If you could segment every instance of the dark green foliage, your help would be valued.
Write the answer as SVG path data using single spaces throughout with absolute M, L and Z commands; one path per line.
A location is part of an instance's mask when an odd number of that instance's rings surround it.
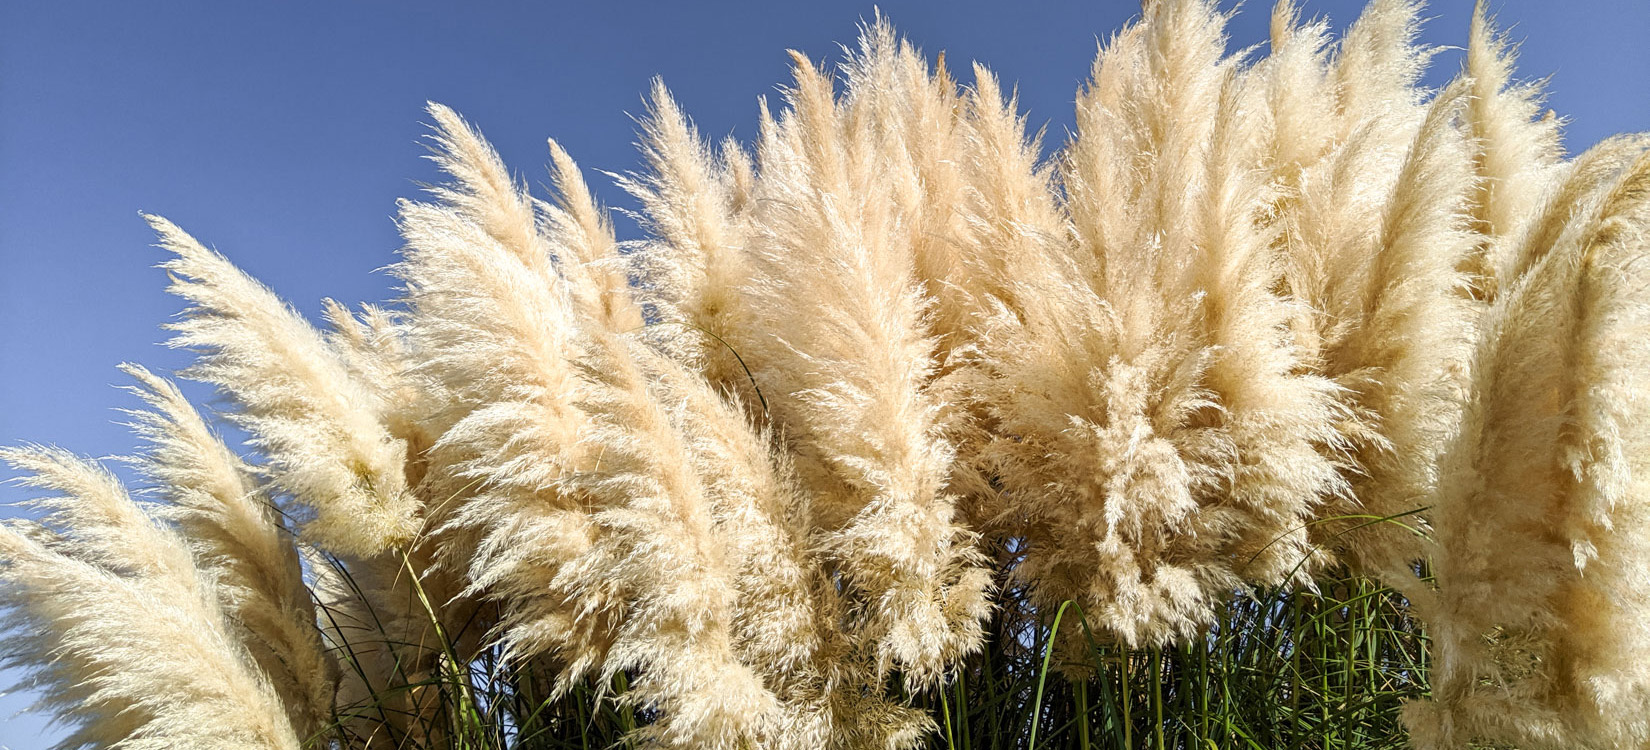
M 1034 729 L 1036 750 L 1101 748 L 1311 750 L 1403 748 L 1407 740 L 1398 718 L 1403 701 L 1427 694 L 1426 635 L 1400 595 L 1369 580 L 1343 573 L 1320 576 L 1319 591 L 1263 590 L 1232 596 L 1217 626 L 1192 643 L 1171 649 L 1127 649 L 1083 633 L 1073 656 L 1047 649 L 1056 614 L 1028 612 L 1021 591 L 1005 586 L 986 649 L 968 659 L 943 689 L 911 696 L 912 703 L 929 711 L 937 728 L 926 746 L 946 750 L 1031 750 Z M 624 702 L 628 679 L 621 673 L 608 685 L 579 684 L 563 696 L 553 696 L 551 665 L 538 660 L 512 671 L 499 664 L 497 650 L 484 650 L 461 680 L 455 671 L 416 687 L 433 688 L 444 705 L 439 727 L 423 728 L 445 738 L 443 748 L 595 749 L 630 746 L 627 737 L 651 717 Z M 1061 628 L 1082 628 L 1075 607 L 1061 615 Z M 360 746 L 359 739 L 333 735 L 322 742 Z
M 1193 643 L 1172 649 L 1131 650 L 1085 637 L 1084 663 L 1064 665 L 1072 676 L 1088 672 L 1088 679 L 1068 678 L 1057 668 L 1047 676 L 1040 709 L 1035 707 L 1040 665 L 1053 617 L 1016 630 L 995 629 L 996 638 L 986 652 L 968 662 L 945 701 L 923 695 L 942 727 L 931 748 L 1029 748 L 1034 716 L 1037 748 L 1249 748 L 1307 750 L 1398 748 L 1407 745 L 1398 717 L 1402 703 L 1427 691 L 1426 636 L 1400 596 L 1363 578 L 1341 575 L 1323 577 L 1320 592 L 1269 590 L 1232 597 L 1218 626 Z M 1079 621 L 1067 616 L 1062 627 Z

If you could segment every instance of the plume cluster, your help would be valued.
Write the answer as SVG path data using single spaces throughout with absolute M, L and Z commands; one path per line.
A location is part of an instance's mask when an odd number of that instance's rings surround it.
M 232 451 L 169 380 L 130 364 L 145 409 L 131 412 L 148 450 L 133 460 L 156 502 L 136 503 L 108 470 L 52 447 L 0 453 L 36 489 L 41 518 L 0 527 L 0 599 L 13 632 L 2 652 L 77 730 L 61 747 L 443 747 L 465 744 L 498 706 L 470 695 L 480 681 L 540 664 L 554 674 L 548 698 L 624 684 L 620 705 L 645 717 L 632 739 L 661 748 L 912 748 L 936 727 L 909 696 L 940 688 L 985 639 L 991 618 L 1043 618 L 1073 601 L 1083 622 L 1060 635 L 1150 648 L 1189 642 L 1215 626 L 1228 598 L 1252 586 L 1312 586 L 1315 574 L 1342 565 L 1399 589 L 1434 634 L 1434 692 L 1405 713 L 1417 746 L 1624 747 L 1650 743 L 1650 502 L 1650 267 L 1650 139 L 1620 136 L 1568 161 L 1538 86 L 1513 80 L 1513 49 L 1479 7 L 1461 75 L 1436 92 L 1418 85 L 1434 50 L 1416 44 L 1419 0 L 1374 0 L 1340 39 L 1285 0 L 1273 10 L 1270 49 L 1227 52 L 1226 15 L 1210 0 L 1155 0 L 1103 46 L 1076 101 L 1076 129 L 1051 158 L 995 75 L 977 64 L 967 86 L 875 18 L 835 72 L 799 54 L 777 109 L 762 101 L 754 143 L 706 141 L 659 82 L 641 126 L 642 171 L 615 177 L 637 202 L 643 240 L 622 243 L 569 153 L 550 141 L 551 196 L 534 197 L 469 122 L 433 103 L 432 157 L 447 181 L 400 205 L 402 295 L 387 307 L 328 304 L 322 331 L 216 252 L 155 217 L 174 292 L 188 303 L 171 344 L 200 353 L 186 376 L 217 388 L 248 452 Z

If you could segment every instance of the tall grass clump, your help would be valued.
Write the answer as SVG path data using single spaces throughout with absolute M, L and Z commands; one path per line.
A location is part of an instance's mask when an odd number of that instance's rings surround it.
M 993 73 L 976 64 L 966 84 L 875 18 L 836 68 L 793 52 L 793 82 L 760 108 L 755 141 L 708 143 L 659 82 L 639 126 L 644 168 L 616 179 L 636 199 L 644 239 L 622 242 L 572 157 L 552 140 L 549 195 L 532 195 L 470 122 L 432 103 L 431 156 L 446 178 L 399 208 L 398 298 L 357 308 L 329 301 L 321 328 L 177 226 L 151 216 L 182 312 L 170 343 L 199 355 L 180 375 L 215 387 L 245 448 L 229 448 L 168 378 L 132 364 L 139 500 L 106 467 L 56 448 L 27 445 L 0 454 L 39 495 L 34 516 L 0 526 L 0 601 L 9 631 L 2 657 L 73 731 L 60 748 L 1085 748 L 1621 748 L 1650 744 L 1650 503 L 1650 380 L 1650 138 L 1618 136 L 1570 160 L 1538 86 L 1513 78 L 1513 48 L 1479 7 L 1460 76 L 1435 92 L 1418 86 L 1434 50 L 1416 44 L 1418 0 L 1374 0 L 1340 39 L 1285 0 L 1273 9 L 1270 48 L 1227 54 L 1226 14 L 1210 0 L 1155 0 L 1103 46 L 1077 98 L 1076 130 L 1051 154 Z

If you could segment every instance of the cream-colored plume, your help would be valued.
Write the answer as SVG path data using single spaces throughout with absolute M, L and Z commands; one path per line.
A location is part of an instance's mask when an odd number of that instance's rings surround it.
M 280 694 L 264 676 L 220 606 L 213 577 L 196 569 L 185 541 L 133 502 L 115 477 L 97 465 L 52 448 L 6 449 L 0 456 L 12 469 L 27 472 L 24 485 L 62 494 L 34 501 L 35 507 L 49 511 L 43 522 L 15 521 L 0 528 L 0 603 L 8 612 L 9 631 L 2 652 L 7 665 L 32 670 L 43 706 L 56 711 L 75 728 L 57 747 L 202 748 L 240 747 L 297 750 L 300 743 Z
M 850 79 L 850 89 L 838 100 L 829 76 L 795 53 L 796 83 L 786 97 L 792 108 L 775 118 L 764 112 L 757 150 L 758 179 L 749 245 L 754 271 L 746 292 L 757 317 L 769 325 L 730 339 L 751 365 L 776 425 L 796 454 L 796 467 L 811 504 L 817 544 L 830 552 L 853 602 L 849 614 L 860 637 L 873 644 L 879 671 L 897 668 L 920 685 L 938 679 L 947 663 L 978 647 L 988 578 L 970 547 L 972 535 L 958 523 L 954 497 L 945 487 L 954 451 L 938 424 L 942 405 L 931 387 L 937 357 L 909 225 L 920 220 L 891 191 L 914 168 L 905 150 L 876 129 L 877 119 L 892 117 L 892 100 L 854 87 L 877 85 Z
M 1438 548 L 1432 559 L 1440 602 L 1429 623 L 1434 640 L 1433 700 L 1414 706 L 1407 718 L 1419 748 L 1447 748 L 1471 742 L 1501 742 L 1529 748 L 1630 747 L 1650 742 L 1650 675 L 1633 656 L 1650 644 L 1650 603 L 1639 584 L 1647 574 L 1646 452 L 1650 449 L 1650 416 L 1642 402 L 1650 316 L 1645 257 L 1650 254 L 1650 155 L 1640 142 L 1626 155 L 1618 142 L 1598 145 L 1606 162 L 1575 170 L 1553 196 L 1570 206 L 1550 206 L 1539 221 L 1564 221 L 1563 229 L 1537 227 L 1529 236 L 1553 238 L 1551 245 L 1516 250 L 1532 261 L 1527 271 L 1499 290 L 1473 363 L 1472 391 L 1459 437 L 1446 455 L 1435 523 Z
M 1268 250 L 1270 235 L 1260 223 L 1272 194 L 1255 169 L 1265 125 L 1247 101 L 1264 90 L 1233 60 L 1223 58 L 1222 17 L 1206 2 L 1162 2 L 1105 46 L 1078 106 L 1078 133 L 1061 158 L 1066 236 L 1033 235 L 1018 244 L 1055 257 L 1044 264 L 1059 275 L 1028 278 L 1011 296 L 1015 302 L 980 346 L 987 381 L 980 396 L 999 424 L 991 451 L 1016 524 L 1025 529 L 1026 558 L 1017 570 L 1041 608 L 1076 598 L 1097 625 L 1131 643 L 1162 643 L 1184 637 L 1213 617 L 1211 605 L 1247 581 L 1270 583 L 1304 579 L 1314 553 L 1304 530 L 1320 500 L 1341 486 L 1332 463 L 1320 453 L 1335 442 L 1331 385 L 1302 368 L 1286 328 L 1292 304 L 1274 292 L 1280 270 Z
M 314 608 L 288 528 L 249 467 L 221 441 L 174 384 L 135 364 L 121 368 L 139 382 L 133 390 L 147 402 L 151 410 L 132 412 L 138 432 L 151 447 L 137 464 L 166 504 L 155 507 L 156 513 L 172 523 L 192 550 L 196 566 L 210 576 L 210 586 L 238 641 L 278 692 L 292 724 L 302 738 L 315 735 L 330 721 L 337 670 L 331 658 L 323 651 Z
M 419 508 L 404 479 L 406 444 L 388 433 L 381 420 L 382 403 L 350 374 L 320 334 L 273 293 L 163 218 L 149 217 L 165 248 L 177 255 L 162 265 L 174 279 L 170 290 L 192 303 L 182 320 L 169 326 L 177 332 L 170 345 L 201 351 L 200 360 L 187 374 L 217 386 L 238 405 L 229 418 L 252 435 L 251 444 L 268 458 L 272 482 L 314 516 L 303 523 L 301 532 L 319 546 L 347 554 L 370 555 L 409 541 L 420 527 Z

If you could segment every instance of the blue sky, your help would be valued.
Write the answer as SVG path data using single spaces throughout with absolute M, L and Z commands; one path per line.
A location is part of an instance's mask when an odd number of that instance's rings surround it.
M 632 121 L 652 76 L 661 74 L 707 135 L 752 136 L 757 101 L 787 79 L 786 47 L 829 57 L 873 11 L 872 2 L 555 3 L 479 2 L 104 3 L 65 1 L 0 4 L 0 445 L 35 440 L 98 456 L 128 452 L 134 444 L 114 408 L 135 405 L 118 390 L 117 362 L 137 361 L 164 372 L 184 365 L 184 356 L 157 345 L 180 303 L 162 292 L 165 280 L 139 210 L 163 214 L 220 250 L 312 316 L 324 296 L 352 302 L 386 300 L 393 292 L 381 268 L 395 260 L 394 202 L 437 176 L 421 156 L 425 100 L 443 101 L 477 123 L 518 173 L 542 184 L 546 136 L 556 137 L 587 169 L 628 170 L 637 165 Z M 1022 104 L 1057 144 L 1070 121 L 1073 94 L 1102 40 L 1138 10 L 1135 0 L 1005 3 L 891 1 L 879 3 L 900 30 L 931 54 L 944 49 L 955 71 L 978 59 L 1020 87 Z M 1501 0 L 1492 6 L 1523 42 L 1521 76 L 1551 76 L 1549 106 L 1570 120 L 1566 143 L 1576 152 L 1615 132 L 1650 129 L 1650 4 L 1639 0 Z M 39 718 L 11 716 L 28 702 L 14 694 L 0 698 L 0 747 L 29 750 L 47 746 Z M 1464 45 L 1471 0 L 1435 0 L 1423 38 L 1433 44 Z M 1256 1 L 1233 25 L 1234 47 L 1261 41 L 1270 3 Z M 1306 11 L 1349 22 L 1362 2 L 1307 0 Z M 1440 55 L 1428 82 L 1436 86 L 1458 70 L 1459 54 Z M 589 175 L 611 206 L 629 205 L 600 175 Z M 23 498 L 22 489 L 0 485 L 0 504 Z

